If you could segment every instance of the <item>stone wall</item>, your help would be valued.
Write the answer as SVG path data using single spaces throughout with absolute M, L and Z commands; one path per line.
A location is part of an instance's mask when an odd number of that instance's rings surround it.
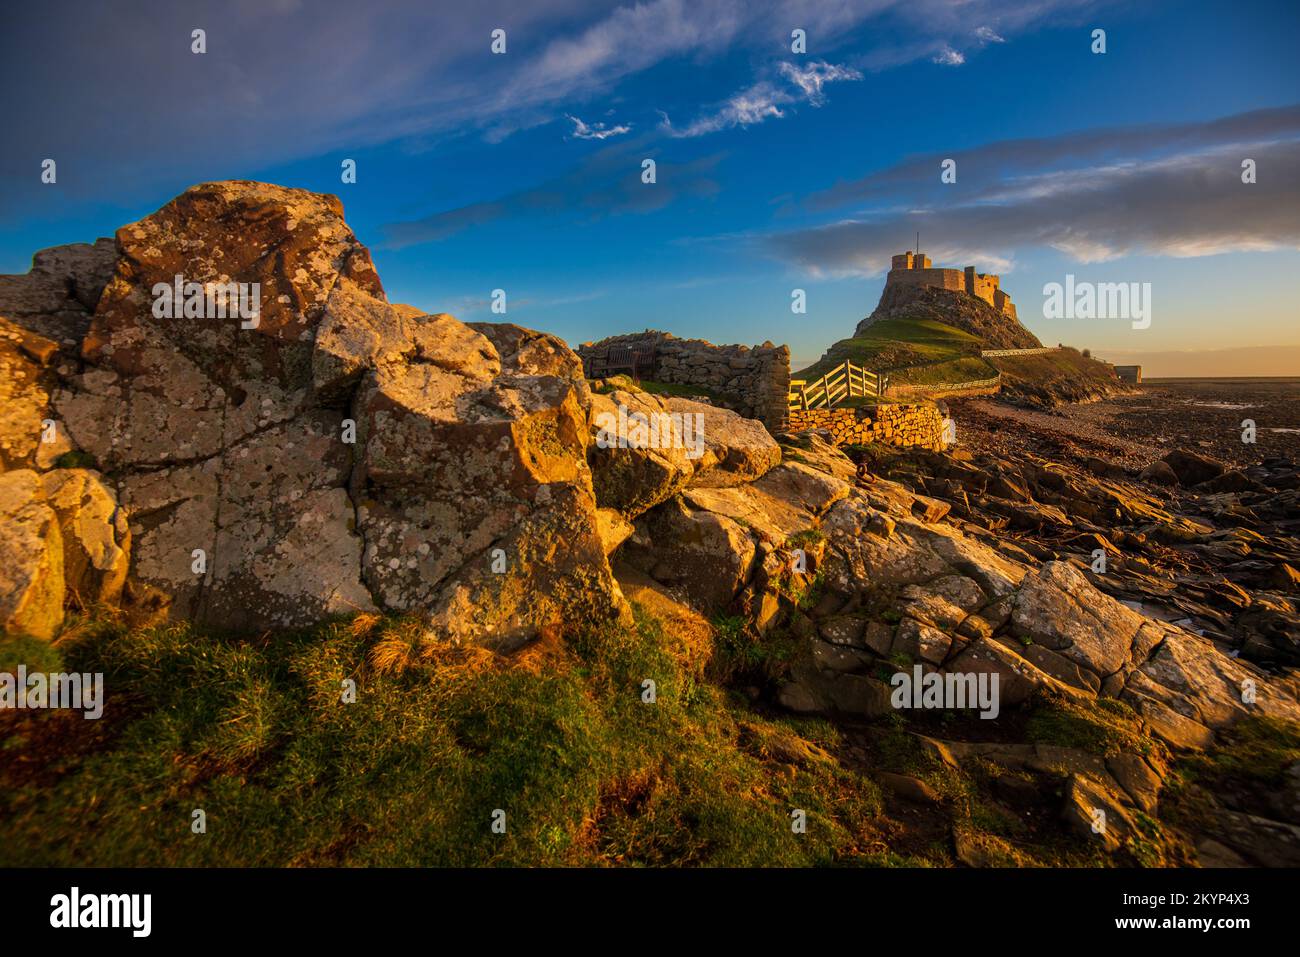
M 622 335 L 580 345 L 576 350 L 586 369 L 590 357 L 612 346 L 623 347 L 653 345 L 655 350 L 654 368 L 642 377 L 654 382 L 699 387 L 717 395 L 720 404 L 746 417 L 760 420 L 773 432 L 785 430 L 790 378 L 790 353 L 787 346 L 775 346 L 769 341 L 758 346 L 720 345 L 697 339 L 681 340 L 669 333 L 649 330 L 642 333 Z
M 835 445 L 864 444 L 875 442 L 908 447 L 917 446 L 936 451 L 943 451 L 943 412 L 933 404 L 886 404 L 871 408 L 841 408 L 789 411 L 789 428 L 791 432 L 818 429 L 830 432 Z
M 885 395 L 892 397 L 925 396 L 933 398 L 940 396 L 960 396 L 967 397 L 999 394 L 1001 387 L 1001 374 L 995 377 L 981 380 L 973 380 L 957 383 L 907 384 L 897 384 L 890 382 L 885 389 Z
M 911 269 L 893 269 L 887 275 L 886 280 L 887 284 L 942 288 L 954 291 L 966 291 L 966 280 L 962 270 L 950 268 L 913 268 Z

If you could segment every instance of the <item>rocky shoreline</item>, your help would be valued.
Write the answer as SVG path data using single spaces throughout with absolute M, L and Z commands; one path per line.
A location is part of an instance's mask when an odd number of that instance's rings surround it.
M 1235 733 L 1300 720 L 1296 641 L 1300 480 L 1293 455 L 1219 462 L 1191 448 L 1143 455 L 1140 437 L 1100 426 L 1113 407 L 1089 405 L 1092 423 L 981 402 L 954 403 L 958 448 L 834 445 L 832 432 L 769 433 L 762 423 L 701 401 L 650 394 L 627 382 L 587 382 L 579 358 L 555 337 L 509 324 L 470 323 L 388 302 L 367 252 L 345 224 L 337 198 L 237 181 L 197 186 L 109 242 L 39 253 L 31 274 L 0 279 L 0 346 L 7 388 L 0 482 L 0 622 L 7 631 L 63 643 L 66 622 L 98 614 L 233 628 L 268 636 L 353 615 L 363 635 L 381 615 L 402 617 L 409 636 L 377 660 L 426 661 L 472 649 L 500 669 L 600 630 L 626 634 L 646 614 L 673 632 L 694 677 L 745 699 L 749 713 L 822 718 L 843 731 L 835 750 L 815 759 L 858 769 L 941 825 L 957 862 L 987 865 L 1083 860 L 1093 863 L 1300 863 L 1300 814 L 1263 808 L 1254 797 L 1167 830 L 1159 808 L 1183 761 L 1217 753 Z M 179 274 L 204 282 L 258 281 L 264 308 L 257 324 L 157 315 L 149 291 Z M 1016 849 L 1013 827 L 973 828 L 975 798 L 997 819 L 1036 819 L 1045 858 Z M 898 696 L 899 675 L 925 692 Z

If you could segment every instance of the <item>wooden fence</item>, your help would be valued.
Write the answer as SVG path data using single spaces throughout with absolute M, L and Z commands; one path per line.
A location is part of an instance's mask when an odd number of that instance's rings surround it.
M 814 381 L 790 379 L 789 406 L 790 410 L 804 410 L 832 407 L 850 398 L 863 397 L 878 397 L 880 393 L 880 379 L 872 372 L 848 360 Z

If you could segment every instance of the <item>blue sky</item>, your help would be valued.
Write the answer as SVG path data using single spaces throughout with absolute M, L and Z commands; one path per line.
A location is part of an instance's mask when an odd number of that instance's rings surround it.
M 788 342 L 798 363 L 811 361 L 875 307 L 890 253 L 910 248 L 915 230 L 935 262 L 999 272 L 1025 323 L 1045 341 L 1088 346 L 1104 357 L 1157 363 L 1156 374 L 1179 374 L 1180 350 L 1225 350 L 1223 370 L 1241 374 L 1300 374 L 1300 5 L 1293 2 L 1021 2 L 699 0 L 366 3 L 235 0 L 231 3 L 46 4 L 30 12 L 8 12 L 0 68 L 9 136 L 0 156 L 0 272 L 24 272 L 36 248 L 108 235 L 200 180 L 247 178 L 339 194 L 351 225 L 371 250 L 391 300 L 486 321 L 491 290 L 506 289 L 509 319 L 577 342 L 650 327 L 720 342 Z M 1152 326 L 1136 331 L 1124 320 L 1044 320 L 1042 287 L 1070 273 L 1080 280 L 1152 283 Z M 58 184 L 40 183 L 40 162 L 58 160 Z M 792 289 L 807 290 L 808 314 L 790 313 Z M 957 183 L 939 183 L 943 158 L 957 159 Z M 1258 183 L 1240 183 L 1240 161 L 1256 159 Z M 192 29 L 207 31 L 207 53 L 190 53 Z M 339 182 L 344 158 L 357 161 L 357 183 Z M 506 29 L 506 54 L 490 52 L 492 29 Z M 791 53 L 790 32 L 806 30 L 807 53 Z M 641 183 L 643 159 L 656 160 L 657 183 Z M 1106 30 L 1106 54 L 1091 52 L 1093 28 Z

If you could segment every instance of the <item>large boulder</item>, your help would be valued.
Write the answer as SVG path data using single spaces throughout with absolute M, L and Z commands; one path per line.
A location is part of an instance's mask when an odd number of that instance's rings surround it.
M 1300 721 L 1300 702 L 1294 677 L 1274 678 L 1250 663 L 1225 655 L 1208 640 L 1176 626 L 1154 621 L 1150 626 L 1158 631 L 1149 639 L 1150 652 L 1127 677 L 1122 696 L 1141 710 L 1149 707 L 1148 702 L 1157 702 L 1183 718 L 1209 730 L 1224 728 L 1251 714 L 1261 714 L 1292 721 Z M 1162 709 L 1149 709 L 1160 714 Z
M 66 590 L 73 603 L 83 609 L 115 604 L 120 598 L 129 570 L 131 537 L 125 510 L 120 508 L 115 495 L 98 472 L 84 469 L 56 469 L 42 474 L 43 489 L 49 506 L 57 516 L 63 548 L 63 571 Z
M 625 617 L 629 611 L 608 568 L 586 456 L 591 399 L 577 357 L 556 338 L 509 325 L 465 324 L 450 316 L 388 303 L 367 251 L 345 223 L 337 197 L 249 182 L 197 185 L 145 219 L 119 230 L 115 242 L 42 253 L 27 276 L 0 279 L 0 312 L 19 332 L 0 336 L 0 362 L 22 363 L 20 424 L 1 430 L 7 463 L 48 468 L 31 444 L 32 426 L 51 418 L 70 451 L 112 476 L 129 522 L 133 576 L 171 598 L 171 614 L 234 628 L 297 627 L 343 612 L 382 610 L 420 614 L 440 638 L 512 646 L 563 622 Z M 77 589 L 104 601 L 121 590 L 122 514 L 88 484 L 49 473 L 57 526 L 98 529 L 73 563 Z M 32 554 L 29 593 L 37 596 L 40 563 Z M 37 508 L 21 518 L 29 526 L 43 514 Z M 181 301 L 167 308 L 180 276 Z
M 725 409 L 682 398 L 662 398 L 648 393 L 617 390 L 592 398 L 590 423 L 592 434 L 589 457 L 597 500 L 602 507 L 615 508 L 632 519 L 686 488 L 732 488 L 755 481 L 781 462 L 781 448 L 761 423 Z
M 0 593 L 0 631 L 26 634 L 46 640 L 55 637 L 63 623 L 66 606 L 88 611 L 96 605 L 117 603 L 125 583 L 129 565 L 131 540 L 124 511 L 119 507 L 115 495 L 97 472 L 81 469 L 57 469 L 42 473 L 27 468 L 0 473 Z
M 693 416 L 703 441 L 703 454 L 694 460 L 695 469 L 690 484 L 695 487 L 730 487 L 754 481 L 781 462 L 780 446 L 759 420 L 747 418 L 729 410 L 681 397 L 668 397 L 662 401 L 669 415 Z
M 660 419 L 654 444 L 631 430 L 638 421 L 650 422 L 653 417 L 666 416 L 667 411 L 657 397 L 643 392 L 633 393 L 619 390 L 608 394 L 597 394 L 592 397 L 591 416 L 592 441 L 589 448 L 589 458 L 597 500 L 601 506 L 615 509 L 632 519 L 666 500 L 687 486 L 694 474 L 695 464 L 678 424 L 670 418 Z
M 676 497 L 636 521 L 637 531 L 623 547 L 623 556 L 631 564 L 682 595 L 691 606 L 709 614 L 726 608 L 754 572 L 757 543 L 746 527 L 726 515 L 691 506 L 680 497 Z
M 797 462 L 778 465 L 752 483 L 727 488 L 691 487 L 682 496 L 691 506 L 726 516 L 750 529 L 775 546 L 780 546 L 792 535 L 815 527 L 821 517 L 833 504 L 847 496 L 850 487 L 845 482 Z
M 1225 473 L 1225 466 L 1220 462 L 1187 450 L 1178 449 L 1166 454 L 1162 460 L 1174 474 L 1180 484 L 1184 486 L 1192 486 L 1215 478 Z
M 366 541 L 365 580 L 385 607 L 407 610 L 432 609 L 438 631 L 462 640 L 489 633 L 497 642 L 522 642 L 543 625 L 607 617 L 622 610 L 623 601 L 607 565 L 586 458 L 588 395 L 577 358 L 557 339 L 511 325 L 464 327 L 449 317 L 433 317 L 440 327 L 452 322 L 460 328 L 439 329 L 407 363 L 382 366 L 366 377 L 353 405 L 365 449 L 353 477 L 360 529 Z M 456 347 L 443 352 L 439 344 L 449 341 Z
M 0 470 L 29 468 L 47 464 L 71 446 L 56 427 L 48 428 L 49 391 L 55 381 L 50 366 L 58 350 L 57 343 L 19 326 L 0 314 Z
M 111 239 L 101 238 L 93 244 L 78 243 L 41 250 L 34 255 L 31 270 L 25 274 L 0 276 L 0 313 L 25 330 L 51 341 L 72 355 L 78 351 L 104 288 L 113 274 L 117 259 L 116 243 Z
M 0 474 L 0 549 L 0 627 L 4 632 L 21 633 L 44 639 L 53 638 L 62 623 L 65 592 L 62 543 L 57 516 L 47 503 L 40 476 L 32 470 L 16 470 Z
M 799 462 L 849 483 L 854 482 L 858 473 L 857 465 L 829 440 L 831 433 L 822 431 L 809 430 L 780 436 L 782 460 L 786 462 Z
M 766 628 L 777 609 L 777 580 L 783 577 L 791 562 L 790 539 L 815 532 L 823 516 L 850 493 L 845 481 L 797 461 L 776 465 L 748 483 L 724 486 L 693 485 L 636 519 L 636 531 L 620 552 L 625 560 L 663 584 L 678 590 L 695 607 L 711 613 L 726 608 L 748 583 L 755 584 L 750 600 L 760 610 L 761 628 Z M 819 533 L 798 540 L 806 565 L 815 563 L 823 550 Z M 716 476 L 737 474 L 723 471 Z
M 1016 596 L 1012 619 L 1014 635 L 1032 646 L 1041 646 L 1070 660 L 1101 678 L 1116 672 L 1130 659 L 1135 638 L 1146 619 L 1115 600 L 1097 591 L 1080 571 L 1065 562 L 1053 561 L 1043 565 L 1036 574 L 1026 576 Z

